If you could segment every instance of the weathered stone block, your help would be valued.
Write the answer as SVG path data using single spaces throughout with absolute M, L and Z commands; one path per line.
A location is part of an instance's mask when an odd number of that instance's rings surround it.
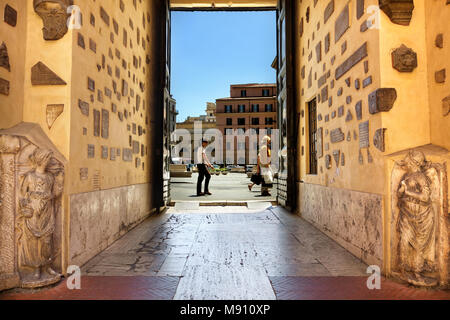
M 375 114 L 381 112 L 387 112 L 391 110 L 397 98 L 397 94 L 395 88 L 381 88 L 369 94 L 369 110 L 370 114 Z

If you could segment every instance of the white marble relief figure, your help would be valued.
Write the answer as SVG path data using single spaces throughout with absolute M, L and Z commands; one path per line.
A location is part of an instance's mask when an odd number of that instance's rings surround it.
M 418 285 L 434 284 L 435 280 L 425 275 L 435 272 L 435 215 L 432 204 L 432 180 L 427 175 L 427 162 L 423 153 L 419 151 L 411 151 L 402 163 L 403 167 L 406 171 L 401 180 L 398 190 L 398 206 L 399 212 L 397 224 L 397 231 L 399 236 L 398 249 L 398 266 L 400 271 L 408 282 Z
M 29 268 L 33 271 L 32 280 L 38 280 L 44 276 L 55 276 L 59 275 L 51 268 L 54 259 L 53 240 L 53 235 L 55 228 L 55 199 L 61 195 L 63 190 L 63 173 L 56 175 L 48 171 L 48 166 L 52 158 L 52 152 L 48 150 L 37 148 L 30 157 L 33 169 L 26 173 L 20 187 L 20 199 L 19 203 L 21 223 L 20 222 L 19 251 L 19 266 Z

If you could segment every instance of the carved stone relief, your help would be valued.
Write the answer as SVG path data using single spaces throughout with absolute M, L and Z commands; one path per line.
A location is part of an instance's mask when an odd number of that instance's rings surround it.
M 403 45 L 392 52 L 392 60 L 393 68 L 400 72 L 412 72 L 418 65 L 417 58 L 417 54 L 413 50 Z
M 3 42 L 0 46 L 0 67 L 4 68 L 9 71 L 11 71 L 10 65 L 8 52 L 6 44 Z
M 327 169 L 331 169 L 332 165 L 332 160 L 330 155 L 326 155 L 325 158 L 325 166 Z
M 391 182 L 392 209 L 391 224 L 391 248 L 392 256 L 391 263 L 392 275 L 413 285 L 430 287 L 439 285 L 443 286 L 448 285 L 448 251 L 449 247 L 448 234 L 448 197 L 446 164 L 434 163 L 427 160 L 425 154 L 417 149 L 408 153 L 403 160 L 395 163 L 392 173 Z
M 7 4 L 5 7 L 4 12 L 4 22 L 11 26 L 14 27 L 17 25 L 17 11 L 13 8 Z
M 393 88 L 381 88 L 369 94 L 369 110 L 370 114 L 375 114 L 381 112 L 387 112 L 391 110 L 397 98 L 397 91 Z
M 414 0 L 379 0 L 379 5 L 381 10 L 389 17 L 392 22 L 396 24 L 408 26 L 411 20 L 414 8 Z
M 338 129 L 331 130 L 330 135 L 330 139 L 332 143 L 337 143 L 345 140 L 345 135 L 341 128 L 336 128 Z
M 48 128 L 51 129 L 54 123 L 59 116 L 63 113 L 64 109 L 64 105 L 62 104 L 50 104 L 52 105 L 47 105 L 46 112 L 46 117 Z
M 8 80 L 1 78 L 0 79 L 0 94 L 8 96 L 10 91 L 10 82 Z
M 40 16 L 43 21 L 43 36 L 45 40 L 58 40 L 62 38 L 68 31 L 67 22 L 69 15 L 67 12 L 68 7 L 73 4 L 73 0 L 34 0 L 33 3 L 35 12 Z
M 375 147 L 382 152 L 385 152 L 385 131 L 388 129 L 382 128 L 377 130 L 376 131 L 373 138 L 373 142 Z
M 0 290 L 16 287 L 29 288 L 37 288 L 53 284 L 59 281 L 61 277 L 61 239 L 62 197 L 65 171 L 64 166 L 65 160 L 48 139 L 40 127 L 27 123 L 23 123 L 13 128 L 0 131 L 0 210 L 2 218 L 0 222 L 0 228 L 2 232 L 0 236 Z M 39 141 L 39 145 L 34 142 Z
M 31 70 L 31 79 L 32 85 L 38 86 L 39 85 L 66 85 L 67 83 L 63 80 L 54 72 L 43 63 L 39 62 L 33 66 Z
M 337 43 L 348 29 L 349 29 L 350 25 L 350 19 L 349 21 L 350 14 L 349 5 L 347 4 L 336 20 L 335 25 L 335 42 Z
M 444 98 L 442 102 L 442 108 L 443 116 L 448 116 L 450 113 L 450 96 Z
M 316 152 L 317 159 L 319 159 L 323 157 L 323 129 L 321 126 L 319 129 L 318 127 L 317 134 L 316 146 L 317 154 Z
M 364 148 L 368 148 L 370 144 L 369 141 L 369 121 L 365 121 L 367 122 L 360 123 L 359 126 L 359 145 L 360 149 Z

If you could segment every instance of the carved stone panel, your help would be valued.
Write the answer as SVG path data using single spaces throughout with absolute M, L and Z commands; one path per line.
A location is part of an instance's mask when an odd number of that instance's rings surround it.
M 335 80 L 339 79 L 343 76 L 351 69 L 368 55 L 367 46 L 367 42 L 366 42 L 357 50 L 345 61 L 339 66 L 337 68 L 335 72 Z
M 442 108 L 443 116 L 448 116 L 450 113 L 450 96 L 444 98 L 442 102 Z
M 66 85 L 67 83 L 63 80 L 54 72 L 43 63 L 39 62 L 33 66 L 31 70 L 31 79 L 32 85 Z
M 33 0 L 34 9 L 36 13 L 40 16 L 43 22 L 43 36 L 45 40 L 58 40 L 62 38 L 68 32 L 67 22 L 69 15 L 67 12 L 68 7 L 73 4 L 73 0 Z
M 10 91 L 10 82 L 5 79 L 1 78 L 0 79 L 0 94 L 8 96 Z
M 0 234 L 0 291 L 14 287 L 31 288 L 37 288 L 57 283 L 61 277 L 62 195 L 64 186 L 65 166 L 66 160 L 56 149 L 39 126 L 35 124 L 22 123 L 12 128 L 5 130 L 0 130 Z
M 348 110 L 346 118 L 346 120 L 344 121 L 348 122 L 353 120 L 353 115 L 351 111 L 352 110 Z
M 438 48 L 442 49 L 444 46 L 444 37 L 442 33 L 441 33 L 437 35 L 435 41 L 435 46 Z
M 379 0 L 379 5 L 381 10 L 389 17 L 392 22 L 396 24 L 408 26 L 411 20 L 414 8 L 414 0 Z
M 109 137 L 109 111 L 105 109 L 102 109 L 101 129 L 101 137 L 105 139 L 108 139 Z
M 395 88 L 381 88 L 369 94 L 369 110 L 370 114 L 376 114 L 380 112 L 387 112 L 391 110 L 397 98 L 397 94 Z
M 325 158 L 325 165 L 326 169 L 331 169 L 332 165 L 332 159 L 330 155 L 326 155 Z
M 339 167 L 340 161 L 340 150 L 334 150 L 333 153 L 333 157 L 335 161 L 336 165 L 336 167 Z
M 85 181 L 88 180 L 89 177 L 88 172 L 88 168 L 80 168 L 80 179 L 81 181 Z
M 392 276 L 416 286 L 432 287 L 437 286 L 448 286 L 449 282 L 448 263 L 449 246 L 448 235 L 448 189 L 446 164 L 428 161 L 423 151 L 412 150 L 402 160 L 395 163 L 391 177 L 391 209 L 390 226 L 391 240 L 390 244 L 391 252 L 391 264 Z
M 48 128 L 51 129 L 51 128 L 58 117 L 63 113 L 64 109 L 64 104 L 50 104 L 52 105 L 47 105 L 46 112 L 46 116 Z
M 107 146 L 101 146 L 101 158 L 104 159 L 108 159 L 108 157 L 109 153 L 108 155 L 109 150 Z
M 7 4 L 5 7 L 4 12 L 4 22 L 11 26 L 14 27 L 17 25 L 17 11 L 13 8 Z
M 334 12 L 335 10 L 335 4 L 334 0 L 331 0 L 325 9 L 324 14 L 324 24 L 326 24 L 329 19 Z
M 400 72 L 412 72 L 418 65 L 417 58 L 417 54 L 413 50 L 403 45 L 396 49 L 392 53 L 392 62 L 393 68 Z
M 94 158 L 95 156 L 95 146 L 91 144 L 89 144 L 88 147 L 88 158 Z
M 435 74 L 435 79 L 436 83 L 445 83 L 446 79 L 446 69 L 444 69 L 437 71 Z
M 128 162 L 132 162 L 133 156 L 133 150 L 128 148 L 124 148 L 122 154 L 123 161 Z
M 365 0 L 357 0 L 356 5 L 356 11 L 358 21 L 364 14 L 365 12 Z
M 89 103 L 81 100 L 80 98 L 78 101 L 78 105 L 80 110 L 83 115 L 88 116 L 89 116 Z
M 350 19 L 349 21 L 350 16 L 349 5 L 347 4 L 336 20 L 335 25 L 335 42 L 338 42 L 346 31 L 349 29 L 350 25 Z
M 364 148 L 368 148 L 370 146 L 369 137 L 369 121 L 365 121 L 367 122 L 360 123 L 359 126 L 359 145 L 360 149 Z
M 9 71 L 11 71 L 10 65 L 8 52 L 6 44 L 3 42 L 0 46 L 0 67 L 4 68 Z
M 93 112 L 94 117 L 93 119 L 94 123 L 93 130 L 94 136 L 96 137 L 100 136 L 100 111 L 96 109 L 94 109 Z
M 332 143 L 337 143 L 345 140 L 345 134 L 342 130 L 341 128 L 336 128 L 338 129 L 331 130 L 330 135 L 330 139 Z
M 377 130 L 376 131 L 373 138 L 373 142 L 375 147 L 382 152 L 385 152 L 385 131 L 388 129 L 382 128 Z
M 316 153 L 317 159 L 319 159 L 323 157 L 323 128 L 321 127 L 317 129 L 316 147 Z

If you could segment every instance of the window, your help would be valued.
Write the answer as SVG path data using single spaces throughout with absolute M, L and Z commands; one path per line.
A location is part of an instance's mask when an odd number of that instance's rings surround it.
M 253 104 L 252 107 L 252 112 L 259 112 L 259 104 Z
M 226 143 L 226 148 L 227 150 L 231 150 L 231 143 L 229 142 Z
M 268 89 L 263 89 L 262 92 L 263 97 L 269 97 L 270 95 L 270 90 Z
M 245 105 L 238 105 L 238 112 L 241 113 L 245 113 Z
M 317 150 L 316 146 L 317 138 L 317 121 L 316 98 L 308 103 L 308 112 L 309 134 L 309 173 L 314 175 L 318 175 L 317 164 Z
M 267 135 L 271 135 L 272 133 L 272 128 L 266 128 L 266 133 Z
M 269 117 L 270 118 L 266 117 L 265 120 L 265 124 L 268 125 L 273 125 L 273 118 Z
M 241 90 L 241 97 L 247 97 L 247 93 L 246 90 Z
M 232 105 L 225 105 L 225 113 L 232 113 Z
M 245 118 L 238 118 L 238 125 L 245 125 Z
M 243 128 L 238 128 L 237 131 L 238 135 L 244 135 L 245 133 L 245 129 Z
M 226 121 L 226 125 L 228 126 L 232 125 L 232 121 L 233 123 L 232 118 L 227 118 Z
M 271 104 L 266 104 L 265 107 L 265 112 L 273 112 L 273 105 Z
M 252 118 L 252 125 L 259 125 L 259 118 Z
M 230 128 L 226 128 L 225 131 L 225 135 L 231 135 L 233 130 Z

